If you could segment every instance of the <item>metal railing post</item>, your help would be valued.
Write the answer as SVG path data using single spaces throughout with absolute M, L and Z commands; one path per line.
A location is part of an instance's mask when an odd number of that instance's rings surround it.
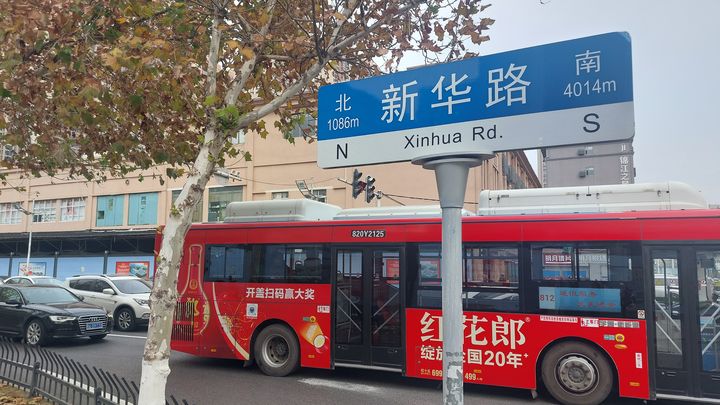
M 94 401 L 95 405 L 102 405 L 102 401 L 101 400 L 103 395 L 103 391 L 102 388 L 96 387 L 95 386 L 94 395 Z
M 32 377 L 31 378 L 30 388 L 28 394 L 28 398 L 30 398 L 36 396 L 36 390 L 39 376 L 40 368 L 40 362 L 36 361 L 33 365 Z

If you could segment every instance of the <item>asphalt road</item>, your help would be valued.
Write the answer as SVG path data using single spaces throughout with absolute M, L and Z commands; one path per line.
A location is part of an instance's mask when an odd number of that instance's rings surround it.
M 255 367 L 243 368 L 241 361 L 201 358 L 173 351 L 170 362 L 171 370 L 166 393 L 199 405 L 244 404 L 353 405 L 376 404 L 437 404 L 442 402 L 442 387 L 440 382 L 407 378 L 395 373 L 352 369 L 323 370 L 303 369 L 289 377 L 275 378 L 265 376 Z M 103 341 L 89 342 L 86 338 L 55 343 L 49 349 L 84 363 L 97 366 L 131 380 L 140 382 L 141 362 L 145 331 L 129 333 L 113 333 Z M 528 391 L 465 384 L 465 403 L 489 405 L 500 404 L 555 404 L 547 394 L 540 393 L 540 398 L 533 401 Z M 643 401 L 615 399 L 607 403 L 614 405 L 640 405 Z M 655 405 L 671 405 L 671 401 L 658 401 Z

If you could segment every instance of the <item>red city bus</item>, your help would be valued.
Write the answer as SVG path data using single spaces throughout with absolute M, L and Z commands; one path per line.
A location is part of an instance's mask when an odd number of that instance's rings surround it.
M 720 209 L 587 214 L 557 214 L 489 217 L 471 216 L 463 217 L 463 279 L 465 382 L 535 390 L 542 383 L 558 401 L 567 404 L 601 404 L 614 388 L 621 397 L 720 400 L 720 283 Z M 396 371 L 410 377 L 442 379 L 442 352 L 440 262 L 441 223 L 438 217 L 334 219 L 337 210 L 320 220 L 307 220 L 288 212 L 288 204 L 304 205 L 307 212 L 333 207 L 312 201 L 285 200 L 273 214 L 271 202 L 233 203 L 228 207 L 251 212 L 228 219 L 237 222 L 193 225 L 187 235 L 178 284 L 179 297 L 174 319 L 172 349 L 200 356 L 254 360 L 265 374 L 282 377 L 301 367 L 332 368 L 341 366 Z M 252 216 L 264 210 L 267 215 Z

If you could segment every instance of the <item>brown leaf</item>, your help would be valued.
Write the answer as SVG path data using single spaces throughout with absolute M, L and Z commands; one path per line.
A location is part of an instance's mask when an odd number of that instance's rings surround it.
M 436 22 L 434 26 L 434 32 L 437 37 L 439 41 L 443 41 L 445 32 L 440 24 Z
M 240 49 L 240 52 L 244 57 L 248 59 L 253 59 L 251 58 L 255 57 L 255 53 L 252 48 L 246 47 L 244 47 Z
M 116 57 L 109 53 L 105 54 L 104 53 L 101 57 L 103 61 L 103 64 L 109 67 L 114 71 L 118 71 L 120 68 L 120 66 L 118 62 Z

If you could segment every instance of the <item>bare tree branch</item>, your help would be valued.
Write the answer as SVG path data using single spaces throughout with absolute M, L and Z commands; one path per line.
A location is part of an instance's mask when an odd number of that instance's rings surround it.
M 258 59 L 258 48 L 257 46 L 253 48 L 253 56 L 243 64 L 239 73 L 230 85 L 230 89 L 227 93 L 224 101 L 226 105 L 233 105 L 235 104 L 240 93 L 244 88 L 250 75 L 251 74 Z M 268 15 L 268 20 L 265 25 L 261 28 L 260 33 L 263 37 L 266 35 L 272 23 L 274 15 L 274 9 L 276 4 L 276 0 L 270 0 L 265 11 Z

